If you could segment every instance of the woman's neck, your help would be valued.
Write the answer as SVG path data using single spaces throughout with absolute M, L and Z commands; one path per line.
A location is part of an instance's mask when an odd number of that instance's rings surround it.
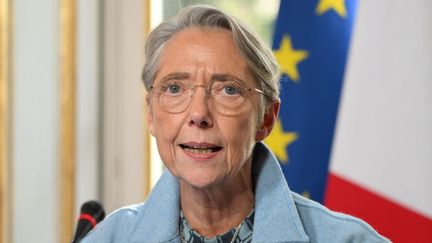
M 184 181 L 180 180 L 181 198 L 181 205 L 183 213 L 194 230 L 203 236 L 208 237 L 213 237 L 224 233 L 233 228 L 238 226 L 248 215 L 254 206 L 254 196 L 252 179 L 251 174 L 251 163 L 247 163 L 243 169 L 231 183 L 221 183 L 210 188 L 197 188 L 192 186 Z

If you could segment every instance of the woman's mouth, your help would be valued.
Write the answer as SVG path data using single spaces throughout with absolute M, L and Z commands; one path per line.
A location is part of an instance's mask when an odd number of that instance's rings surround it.
M 213 154 L 223 149 L 222 148 L 222 147 L 210 144 L 190 143 L 185 143 L 187 144 L 182 144 L 178 145 L 182 148 L 182 150 L 189 154 L 204 155 L 208 155 Z

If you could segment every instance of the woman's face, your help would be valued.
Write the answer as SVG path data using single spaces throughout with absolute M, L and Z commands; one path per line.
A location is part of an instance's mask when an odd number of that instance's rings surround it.
M 149 96 L 148 101 L 150 107 L 147 121 L 152 134 L 156 139 L 159 152 L 164 163 L 171 173 L 188 184 L 200 188 L 215 186 L 232 181 L 243 170 L 245 164 L 251 162 L 252 150 L 256 141 L 264 139 L 270 131 L 273 124 L 274 116 L 272 121 L 258 124 L 258 117 L 261 94 L 251 94 L 234 115 L 225 115 L 216 111 L 213 103 L 205 93 L 209 83 L 216 75 L 232 77 L 242 81 L 247 87 L 257 88 L 246 62 L 237 49 L 229 32 L 221 29 L 207 29 L 189 28 L 174 35 L 167 44 L 161 56 L 159 67 L 154 83 L 155 88 L 167 80 L 185 79 L 197 85 L 203 85 L 196 88 L 191 102 L 183 112 L 177 113 L 170 113 L 161 107 L 156 94 L 152 92 Z

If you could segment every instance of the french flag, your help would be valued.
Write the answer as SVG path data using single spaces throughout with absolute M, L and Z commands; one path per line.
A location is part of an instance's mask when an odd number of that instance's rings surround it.
M 420 0 L 384 0 L 380 1 L 366 0 L 283 0 L 275 26 L 273 49 L 281 67 L 281 94 L 282 104 L 280 118 L 273 132 L 265 142 L 275 151 L 291 189 L 322 203 L 334 210 L 347 213 L 363 219 L 373 226 L 378 232 L 395 242 L 432 242 L 432 14 L 432 1 Z

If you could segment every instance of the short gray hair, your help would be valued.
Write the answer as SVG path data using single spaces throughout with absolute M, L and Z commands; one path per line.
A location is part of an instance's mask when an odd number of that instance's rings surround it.
M 142 79 L 148 92 L 155 79 L 159 65 L 159 60 L 166 43 L 177 33 L 190 27 L 207 28 L 220 28 L 228 30 L 232 35 L 236 46 L 244 57 L 257 84 L 267 96 L 266 103 L 271 100 L 275 101 L 279 101 L 279 67 L 275 58 L 271 50 L 254 31 L 240 20 L 233 16 L 231 16 L 216 8 L 204 5 L 194 5 L 183 9 L 173 18 L 162 23 L 150 33 L 147 39 L 145 47 L 145 62 L 142 75 Z

